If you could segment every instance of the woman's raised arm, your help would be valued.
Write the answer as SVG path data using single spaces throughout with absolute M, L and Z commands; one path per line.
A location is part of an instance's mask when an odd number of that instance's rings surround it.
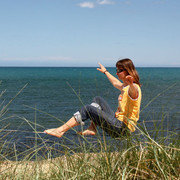
M 107 71 L 107 70 L 102 64 L 98 63 L 100 67 L 101 68 L 97 68 L 97 70 L 105 74 L 114 87 L 120 90 L 122 90 L 123 84 L 124 83 L 122 83 L 116 78 Z

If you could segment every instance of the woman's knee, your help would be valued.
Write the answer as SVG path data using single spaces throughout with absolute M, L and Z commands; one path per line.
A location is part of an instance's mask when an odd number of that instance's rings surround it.
M 93 98 L 93 102 L 95 102 L 99 104 L 101 102 L 105 100 L 100 96 L 97 96 Z

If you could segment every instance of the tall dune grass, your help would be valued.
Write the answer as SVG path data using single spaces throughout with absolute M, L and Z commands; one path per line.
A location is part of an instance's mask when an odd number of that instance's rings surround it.
M 136 133 L 123 138 L 109 139 L 106 134 L 97 133 L 95 142 L 89 141 L 88 137 L 80 136 L 79 143 L 74 142 L 75 149 L 70 149 L 64 141 L 55 142 L 50 145 L 47 144 L 48 136 L 42 137 L 37 130 L 37 126 L 42 126 L 37 123 L 36 116 L 37 110 L 60 121 L 61 120 L 47 113 L 32 107 L 34 110 L 34 122 L 31 121 L 23 117 L 18 117 L 29 125 L 34 133 L 34 146 L 20 153 L 18 152 L 15 144 L 10 148 L 9 143 L 14 139 L 7 140 L 6 137 L 11 132 L 5 131 L 6 127 L 0 130 L 1 135 L 0 138 L 0 179 L 21 179 L 25 180 L 40 179 L 55 179 L 70 180 L 68 179 L 89 180 L 110 179 L 114 180 L 123 179 L 168 179 L 176 180 L 180 179 L 180 138 L 178 130 L 170 131 L 164 128 L 158 124 L 163 124 L 163 118 L 160 123 L 155 120 L 152 120 L 154 126 L 154 130 L 150 132 L 147 131 L 146 121 L 139 123 L 136 128 Z M 4 120 L 3 116 L 6 110 L 8 106 L 5 106 L 6 108 L 2 108 L 1 122 Z M 73 139 L 68 139 L 65 134 L 63 138 L 67 141 L 73 142 Z M 57 146 L 63 148 L 63 152 L 58 150 Z M 62 155 L 58 157 L 54 157 L 54 153 Z M 8 158 L 13 156 L 13 161 Z M 19 160 L 19 156 L 24 157 Z M 9 119 L 14 117 L 5 117 Z M 165 131 L 166 136 L 163 135 Z

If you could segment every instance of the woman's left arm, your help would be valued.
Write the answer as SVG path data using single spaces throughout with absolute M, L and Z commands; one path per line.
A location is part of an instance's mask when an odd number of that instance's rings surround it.
M 133 77 L 129 75 L 127 76 L 126 77 L 126 82 L 129 86 L 129 91 L 128 92 L 129 96 L 133 99 L 137 99 L 139 94 L 138 92 L 138 88 L 136 84 L 134 83 L 133 82 Z

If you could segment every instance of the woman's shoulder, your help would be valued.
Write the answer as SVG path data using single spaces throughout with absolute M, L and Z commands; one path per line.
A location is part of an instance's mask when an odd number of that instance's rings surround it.
M 141 89 L 140 85 L 136 83 L 133 83 L 133 84 L 137 89 Z

